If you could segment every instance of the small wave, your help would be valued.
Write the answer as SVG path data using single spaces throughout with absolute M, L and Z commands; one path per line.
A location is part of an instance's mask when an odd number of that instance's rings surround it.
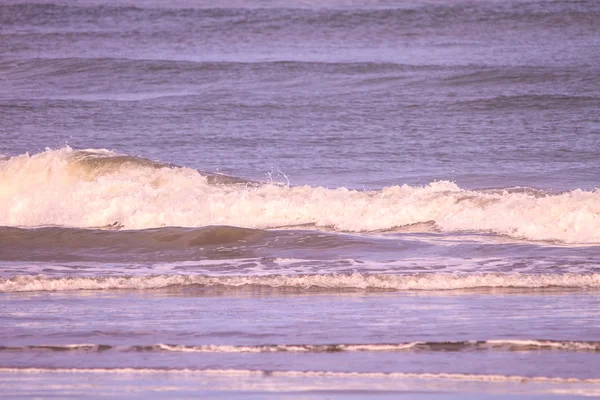
M 475 7 L 462 4 L 450 5 L 435 4 L 418 5 L 402 2 L 381 2 L 362 2 L 362 6 L 354 2 L 313 2 L 289 1 L 246 3 L 238 1 L 219 3 L 219 7 L 209 4 L 167 4 L 157 6 L 157 3 L 129 5 L 71 5 L 49 4 L 13 4 L 3 5 L 2 22 L 8 26 L 15 26 L 32 24 L 66 29 L 70 26 L 64 23 L 65 16 L 83 20 L 82 27 L 90 29 L 90 15 L 98 20 L 111 19 L 124 23 L 137 24 L 143 20 L 160 18 L 170 23 L 179 22 L 183 19 L 202 20 L 207 28 L 212 28 L 217 24 L 224 25 L 221 29 L 234 32 L 260 26 L 264 30 L 285 29 L 287 25 L 298 25 L 314 29 L 351 28 L 366 25 L 376 28 L 398 25 L 412 27 L 440 27 L 458 24 L 486 23 L 511 21 L 512 23 L 569 25 L 574 23 L 595 25 L 598 10 L 591 1 L 587 7 L 576 6 L 578 2 L 555 2 L 552 7 L 546 7 L 542 10 L 524 3 L 518 9 L 502 3 Z
M 101 352 L 106 351 L 173 352 L 196 353 L 326 353 L 349 352 L 384 352 L 427 351 L 440 352 L 449 351 L 569 351 L 600 352 L 600 342 L 594 341 L 564 341 L 542 340 L 488 340 L 486 341 L 431 342 L 416 342 L 377 344 L 278 344 L 256 345 L 183 345 L 167 344 L 119 346 L 100 344 L 37 345 L 23 346 L 0 346 L 0 351 L 22 352 L 27 351 L 54 351 L 61 352 L 68 351 Z
M 149 74 L 163 73 L 167 75 L 177 72 L 184 74 L 190 72 L 197 73 L 205 71 L 209 73 L 229 71 L 239 73 L 243 72 L 250 73 L 259 68 L 273 71 L 280 70 L 292 70 L 298 72 L 312 73 L 319 71 L 330 73 L 342 73 L 354 75 L 359 75 L 375 73 L 395 73 L 428 70 L 440 70 L 445 68 L 434 65 L 417 65 L 388 62 L 358 61 L 308 61 L 298 60 L 242 61 L 213 61 L 156 59 L 68 57 L 52 58 L 46 57 L 24 59 L 20 60 L 0 61 L 0 71 L 5 72 L 9 78 L 25 80 L 44 76 L 48 74 L 71 76 L 82 73 L 93 74 L 101 74 L 107 70 L 125 74 L 137 70 L 142 69 Z
M 590 96 L 544 95 L 531 95 L 514 95 L 510 96 L 504 95 L 491 98 L 485 98 L 476 100 L 462 101 L 458 102 L 451 106 L 461 108 L 459 109 L 467 108 L 471 110 L 478 110 L 482 111 L 504 109 L 522 109 L 526 108 L 539 110 L 562 109 L 562 110 L 571 108 L 578 109 L 586 107 L 594 107 L 598 102 L 598 97 Z
M 0 367 L 0 373 L 29 373 L 33 374 L 50 373 L 56 373 L 60 374 L 69 373 L 125 374 L 162 374 L 213 375 L 246 376 L 288 377 L 373 378 L 418 379 L 457 381 L 494 382 L 539 383 L 575 383 L 600 384 L 600 378 L 575 378 L 532 376 L 500 375 L 445 373 L 415 373 L 393 372 L 351 372 L 287 370 L 275 371 L 240 369 L 202 369 L 118 368 L 64 368 Z
M 29 248 L 35 243 L 35 248 L 39 251 L 44 248 L 55 250 L 59 249 L 84 250 L 95 248 L 108 250 L 125 247 L 130 250 L 144 250 L 152 252 L 160 251 L 197 248 L 214 245 L 232 245 L 238 243 L 247 244 L 274 235 L 271 231 L 222 226 L 213 226 L 198 228 L 166 228 L 135 231 L 119 231 L 122 227 L 116 223 L 93 229 L 70 229 L 51 227 L 32 229 L 8 228 L 0 228 L 0 241 L 10 249 L 2 256 L 7 257 L 11 250 Z
M 353 273 L 349 274 L 276 275 L 253 276 L 165 275 L 139 276 L 87 277 L 70 277 L 58 278 L 41 275 L 18 276 L 0 279 L 0 292 L 72 291 L 83 290 L 113 290 L 117 289 L 140 290 L 185 287 L 191 286 L 236 288 L 251 287 L 287 288 L 303 290 L 312 289 L 335 290 L 386 290 L 399 291 L 422 290 L 452 290 L 482 288 L 551 288 L 596 289 L 600 288 L 600 274 L 475 274 L 453 275 L 436 273 L 408 275 L 369 274 Z
M 137 157 L 122 155 L 106 150 L 76 150 L 66 147 L 33 155 L 25 154 L 0 161 L 0 226 L 27 227 L 54 226 L 85 228 L 109 226 L 116 222 L 125 229 L 145 229 L 169 226 L 190 227 L 225 225 L 253 229 L 264 229 L 288 226 L 304 226 L 348 232 L 366 232 L 383 231 L 411 225 L 415 227 L 433 224 L 436 229 L 448 232 L 465 231 L 490 232 L 520 239 L 582 244 L 600 243 L 600 190 L 589 191 L 575 190 L 564 193 L 533 193 L 527 190 L 478 191 L 461 189 L 455 183 L 443 181 L 415 187 L 404 185 L 368 191 L 303 186 L 291 187 L 268 183 L 258 183 L 169 165 Z

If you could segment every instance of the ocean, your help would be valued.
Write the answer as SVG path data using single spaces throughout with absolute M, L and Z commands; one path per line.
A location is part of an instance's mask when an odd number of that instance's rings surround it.
M 423 399 L 518 399 L 600 397 L 600 4 L 595 0 L 222 0 L 4 0 L 0 5 L 0 383 L 3 398 L 121 398 L 384 399 L 401 397 Z

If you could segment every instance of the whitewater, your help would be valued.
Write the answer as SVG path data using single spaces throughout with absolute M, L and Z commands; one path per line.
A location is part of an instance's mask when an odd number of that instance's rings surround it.
M 359 273 L 349 274 L 324 273 L 317 275 L 275 275 L 222 277 L 216 276 L 183 275 L 125 276 L 86 278 L 58 278 L 39 275 L 10 278 L 0 278 L 0 292 L 74 291 L 81 290 L 110 290 L 120 289 L 139 290 L 187 287 L 212 287 L 237 288 L 247 286 L 286 289 L 363 290 L 391 290 L 396 291 L 419 290 L 449 290 L 483 288 L 558 288 L 581 289 L 600 289 L 600 273 L 584 274 L 466 274 L 462 275 L 442 274 L 412 274 L 403 276 L 363 274 Z
M 476 231 L 487 232 L 528 240 L 586 244 L 600 244 L 600 190 L 585 191 L 577 189 L 559 194 L 531 188 L 499 188 L 479 190 L 463 190 L 453 182 L 435 181 L 423 186 L 397 185 L 375 190 L 363 190 L 285 185 L 275 182 L 257 182 L 225 177 L 221 182 L 218 175 L 205 175 L 193 169 L 168 165 L 154 161 L 101 149 L 74 150 L 68 146 L 31 155 L 26 154 L 0 159 L 0 225 L 22 227 L 56 226 L 78 228 L 95 228 L 117 226 L 122 229 L 146 229 L 172 226 L 197 227 L 212 225 L 226 225 L 257 229 L 270 229 L 308 226 L 344 232 L 363 232 L 386 231 L 419 224 L 444 232 Z

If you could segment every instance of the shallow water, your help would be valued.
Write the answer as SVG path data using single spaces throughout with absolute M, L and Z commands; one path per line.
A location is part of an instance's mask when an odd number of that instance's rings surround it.
M 44 4 L 12 0 L 0 4 L 0 386 L 9 397 L 121 397 L 368 398 L 417 397 L 426 398 L 519 398 L 600 396 L 600 301 L 600 118 L 600 5 L 594 1 L 342 1 L 226 1 L 217 8 L 209 2 L 53 0 Z

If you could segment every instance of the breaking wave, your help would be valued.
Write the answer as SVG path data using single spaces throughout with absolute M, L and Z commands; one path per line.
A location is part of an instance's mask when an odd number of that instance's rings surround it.
M 273 183 L 261 183 L 169 165 L 137 157 L 118 154 L 107 150 L 75 150 L 65 147 L 57 150 L 49 150 L 33 155 L 25 154 L 0 160 L 0 226 L 32 227 L 51 226 L 87 228 L 102 227 L 132 229 L 144 229 L 168 226 L 193 227 L 224 225 L 255 229 L 265 229 L 292 226 L 308 226 L 350 232 L 383 231 L 420 223 L 431 223 L 440 231 L 471 231 L 490 232 L 521 239 L 573 243 L 600 243 L 600 190 L 589 191 L 575 190 L 566 193 L 552 194 L 525 188 L 481 191 L 462 189 L 452 182 L 442 181 L 414 187 L 403 185 L 368 191 L 303 186 L 291 187 Z
M 113 290 L 117 289 L 136 290 L 145 290 L 194 286 L 205 287 L 220 287 L 229 288 L 256 287 L 301 289 L 348 290 L 387 290 L 398 291 L 421 290 L 452 290 L 482 288 L 563 288 L 596 289 L 600 288 L 600 273 L 584 274 L 501 274 L 497 273 L 481 274 L 466 274 L 462 275 L 437 273 L 406 275 L 374 274 L 351 273 L 347 274 L 276 275 L 254 276 L 167 275 L 94 277 L 47 277 L 43 275 L 27 275 L 0 279 L 0 292 L 70 291 L 85 290 Z
M 416 342 L 377 344 L 277 344 L 255 345 L 183 345 L 165 344 L 122 346 L 99 344 L 38 345 L 20 346 L 0 346 L 0 351 L 22 352 L 27 351 L 56 351 L 60 352 L 69 351 L 99 352 L 108 351 L 172 352 L 203 353 L 321 353 L 348 352 L 391 352 L 414 351 L 572 351 L 600 352 L 600 342 L 594 341 L 565 341 L 543 340 L 488 340 L 486 341 L 430 342 Z

